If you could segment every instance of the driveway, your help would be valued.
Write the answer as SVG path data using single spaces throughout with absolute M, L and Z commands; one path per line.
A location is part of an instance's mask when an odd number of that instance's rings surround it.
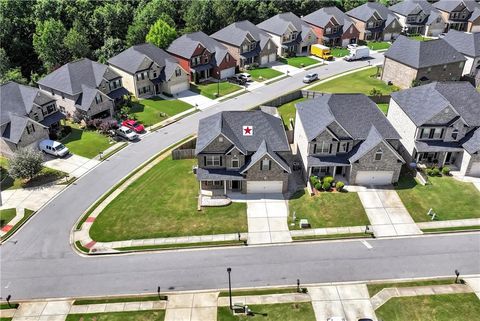
M 358 191 L 358 195 L 369 219 L 375 236 L 378 237 L 384 237 L 406 235 L 417 235 L 422 233 L 407 211 L 397 193 L 393 188 L 394 187 L 388 187 L 364 188 L 366 190 Z
M 269 67 L 282 73 L 287 74 L 287 70 L 289 76 L 296 74 L 303 72 L 304 72 L 304 70 L 300 68 L 295 67 L 287 64 L 285 64 L 278 62 L 273 62 L 267 65 L 269 66 Z
M 24 208 L 36 211 L 52 198 L 66 187 L 66 185 L 57 185 L 54 183 L 46 184 L 38 187 L 26 188 L 15 189 L 3 191 L 1 193 L 1 204 L 0 209 L 17 208 Z
M 62 158 L 58 158 L 47 155 L 45 157 L 46 160 L 43 165 L 50 168 L 68 173 L 72 177 L 79 177 L 86 173 L 101 162 L 95 159 L 91 159 L 73 154 L 71 154 L 66 157 Z
M 211 106 L 218 103 L 218 102 L 202 95 L 189 90 L 188 90 L 178 93 L 177 95 L 177 99 L 181 101 L 185 102 L 193 106 L 198 106 L 198 109 L 202 110 L 203 109 Z

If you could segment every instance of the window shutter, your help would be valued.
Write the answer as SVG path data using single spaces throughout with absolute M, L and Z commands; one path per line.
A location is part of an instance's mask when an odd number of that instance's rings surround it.
M 206 156 L 203 157 L 204 161 L 204 164 L 202 165 L 206 166 L 207 162 L 206 158 L 207 160 Z
M 420 138 L 423 138 L 424 128 L 422 128 L 420 134 Z
M 220 158 L 220 165 L 221 167 L 223 162 L 221 161 L 223 161 L 223 157 L 221 155 Z
M 330 144 L 329 149 L 329 154 L 331 154 L 332 150 L 332 144 Z
M 439 139 L 440 137 L 440 140 L 443 136 L 444 134 L 444 128 L 442 128 L 440 135 Z
M 269 170 L 271 170 L 271 161 L 269 159 Z

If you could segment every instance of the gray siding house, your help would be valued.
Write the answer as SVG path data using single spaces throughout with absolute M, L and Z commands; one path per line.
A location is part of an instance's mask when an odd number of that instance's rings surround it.
M 459 170 L 463 175 L 467 175 L 480 177 L 480 95 L 469 82 L 436 82 L 430 84 L 392 93 L 388 114 L 388 119 L 401 135 L 402 155 L 410 162 L 425 166 L 449 166 L 451 170 Z
M 400 136 L 373 101 L 363 94 L 325 94 L 296 104 L 296 114 L 294 140 L 296 153 L 302 160 L 305 179 L 313 175 L 318 177 L 333 176 L 338 180 L 351 184 L 368 185 L 387 185 L 398 181 L 400 173 L 404 160 L 396 150 L 400 144 Z
M 480 32 L 474 33 L 461 32 L 451 29 L 445 36 L 443 39 L 458 51 L 464 56 L 466 60 L 465 65 L 463 69 L 463 75 L 468 75 L 474 77 L 479 73 L 480 69 Z
M 200 183 L 201 191 L 210 191 L 217 194 L 225 194 L 231 191 L 238 191 L 244 193 L 286 193 L 288 189 L 288 181 L 291 170 L 289 164 L 291 160 L 291 153 L 282 121 L 279 117 L 260 111 L 224 111 L 205 118 L 199 121 L 198 135 L 195 152 L 198 159 L 197 179 Z
M 428 2 L 423 0 L 411 0 L 407 1 L 402 1 L 388 8 L 394 13 L 402 27 L 402 33 L 409 35 L 414 35 L 418 34 L 426 36 L 437 36 L 444 31 L 446 24 L 442 16 L 441 12 Z

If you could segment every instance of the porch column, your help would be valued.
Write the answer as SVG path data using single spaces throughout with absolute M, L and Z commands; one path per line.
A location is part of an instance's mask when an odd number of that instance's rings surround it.
M 202 181 L 199 181 L 199 188 L 201 194 L 202 192 Z
M 445 153 L 442 164 L 441 165 L 441 166 L 440 165 L 439 163 L 439 167 L 441 167 L 442 167 L 445 165 L 446 159 L 449 152 L 445 152 Z
M 332 177 L 335 177 L 336 173 L 336 166 L 334 166 L 333 169 Z
M 228 194 L 227 193 L 227 187 L 226 186 L 227 182 L 228 181 L 224 180 L 224 195 Z

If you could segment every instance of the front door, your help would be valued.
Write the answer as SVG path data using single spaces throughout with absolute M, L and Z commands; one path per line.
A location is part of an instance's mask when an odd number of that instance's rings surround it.
M 232 181 L 232 190 L 239 190 L 241 187 L 240 181 Z
M 444 164 L 449 165 L 447 164 L 451 164 L 452 160 L 452 154 L 451 152 L 447 152 L 446 155 Z
M 335 174 L 341 175 L 343 171 L 343 167 L 340 166 L 336 168 L 336 170 Z

